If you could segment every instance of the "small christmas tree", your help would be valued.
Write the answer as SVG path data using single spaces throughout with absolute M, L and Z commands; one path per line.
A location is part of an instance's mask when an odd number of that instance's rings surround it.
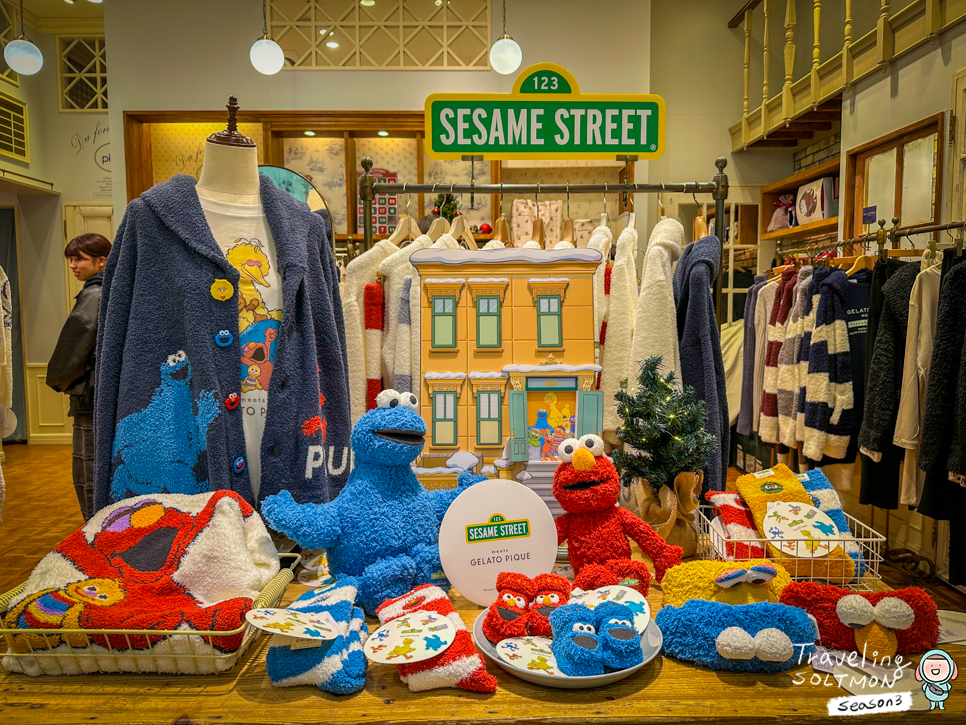
M 458 206 L 456 196 L 451 194 L 439 194 L 434 201 L 434 206 L 432 213 L 436 216 L 442 217 L 448 221 L 452 222 L 458 211 Z
M 622 390 L 615 395 L 622 423 L 616 431 L 618 439 L 625 444 L 624 450 L 615 450 L 612 455 L 623 485 L 630 486 L 635 478 L 645 479 L 655 492 L 663 485 L 672 485 L 678 473 L 702 470 L 706 466 L 707 457 L 715 445 L 715 438 L 705 430 L 706 416 L 705 402 L 696 398 L 693 388 L 686 386 L 680 394 L 674 389 L 675 373 L 660 374 L 661 357 L 655 356 L 641 363 L 638 379 L 638 390 L 634 395 Z

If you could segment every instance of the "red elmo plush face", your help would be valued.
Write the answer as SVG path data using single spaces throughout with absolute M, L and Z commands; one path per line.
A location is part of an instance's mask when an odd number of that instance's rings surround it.
M 553 493 L 566 512 L 573 513 L 583 513 L 606 510 L 615 506 L 618 500 L 620 484 L 618 474 L 612 462 L 604 454 L 604 445 L 602 439 L 595 435 L 586 435 L 578 439 L 567 439 L 558 446 L 558 456 L 561 462 L 554 475 Z

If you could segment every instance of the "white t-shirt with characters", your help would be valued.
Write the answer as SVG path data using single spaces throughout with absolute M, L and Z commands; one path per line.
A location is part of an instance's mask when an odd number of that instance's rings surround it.
M 282 312 L 282 292 L 274 242 L 261 205 L 245 205 L 200 198 L 201 205 L 214 237 L 228 260 L 240 273 L 238 291 L 239 323 L 237 329 L 228 331 L 233 337 L 237 337 L 241 351 L 240 372 L 240 405 L 246 442 L 245 457 L 256 502 L 260 486 L 260 452 L 267 409 L 269 383 L 273 369 Z M 228 347 L 230 338 L 213 329 L 216 344 Z

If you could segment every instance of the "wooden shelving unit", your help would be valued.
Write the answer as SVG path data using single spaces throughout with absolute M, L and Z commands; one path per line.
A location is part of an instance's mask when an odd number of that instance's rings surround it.
M 799 187 L 810 182 L 826 177 L 839 177 L 840 161 L 836 159 L 805 170 L 783 180 L 762 188 L 760 209 L 758 238 L 762 241 L 771 241 L 792 240 L 831 233 L 838 229 L 838 216 L 790 228 L 772 232 L 767 231 L 776 202 L 784 194 L 796 195 Z

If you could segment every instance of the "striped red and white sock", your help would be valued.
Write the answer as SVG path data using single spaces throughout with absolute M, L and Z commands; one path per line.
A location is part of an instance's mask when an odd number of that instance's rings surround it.
M 366 400 L 366 411 L 376 408 L 375 398 L 382 390 L 381 356 L 384 314 L 384 295 L 382 286 L 379 282 L 366 285 L 364 290 L 365 352 L 365 362 L 367 383 Z
M 385 601 L 375 612 L 381 625 L 405 615 L 422 611 L 437 613 L 447 618 L 457 629 L 456 638 L 452 645 L 438 655 L 424 661 L 397 665 L 401 679 L 414 692 L 447 687 L 455 687 L 472 691 L 490 693 L 497 689 L 497 679 L 486 671 L 485 664 L 462 620 L 444 591 L 435 585 L 427 584 L 416 588 L 401 597 Z
M 744 560 L 765 558 L 765 551 L 759 542 L 751 541 L 760 537 L 751 512 L 738 493 L 727 491 L 710 491 L 705 494 L 706 499 L 715 507 L 724 524 L 727 556 L 729 560 L 746 561 Z

